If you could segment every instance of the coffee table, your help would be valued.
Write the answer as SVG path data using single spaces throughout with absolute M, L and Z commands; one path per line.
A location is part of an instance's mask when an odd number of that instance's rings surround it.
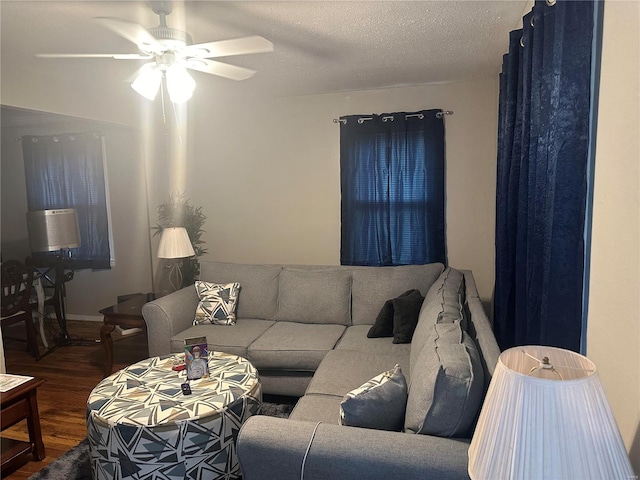
M 209 357 L 210 377 L 190 381 L 191 395 L 183 395 L 180 385 L 186 381 L 185 372 L 172 371 L 172 366 L 184 360 L 184 354 L 150 358 L 127 367 L 100 382 L 90 394 L 87 404 L 87 428 L 90 447 L 93 478 L 102 480 L 151 478 L 186 479 L 238 479 L 241 475 L 235 444 L 241 425 L 252 415 L 258 413 L 262 399 L 262 392 L 256 369 L 245 358 L 223 353 L 215 353 Z
M 3 472 L 14 464 L 20 458 L 30 453 L 38 461 L 45 458 L 45 448 L 42 439 L 36 393 L 39 386 L 45 382 L 41 379 L 34 378 L 6 392 L 0 393 L 1 408 L 0 415 L 1 431 L 26 418 L 29 435 L 29 442 L 20 441 L 2 438 L 1 468 Z
M 114 305 L 99 311 L 104 317 L 102 327 L 100 333 L 101 342 L 104 347 L 106 359 L 104 371 L 104 378 L 111 374 L 113 367 L 113 341 L 111 337 L 111 333 L 117 325 L 126 329 L 135 328 L 139 328 L 143 330 L 139 334 L 146 334 L 146 323 L 142 315 L 142 307 L 147 301 L 147 295 L 140 294 L 126 301 Z

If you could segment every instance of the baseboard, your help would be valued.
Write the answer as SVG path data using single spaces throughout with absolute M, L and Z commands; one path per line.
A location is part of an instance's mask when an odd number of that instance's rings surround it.
M 86 315 L 70 314 L 66 314 L 67 321 L 68 320 L 78 320 L 87 321 L 102 322 L 103 320 L 103 316 L 97 315 Z

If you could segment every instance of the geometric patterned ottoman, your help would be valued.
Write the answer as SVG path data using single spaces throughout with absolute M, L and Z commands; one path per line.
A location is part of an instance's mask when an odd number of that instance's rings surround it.
M 244 422 L 259 411 L 262 399 L 262 392 L 256 369 L 244 358 L 223 353 L 209 354 L 210 377 L 190 381 L 192 395 L 183 395 L 180 385 L 186 381 L 185 371 L 175 372 L 171 367 L 185 358 L 183 354 L 151 358 L 132 365 L 106 378 L 94 388 L 87 401 L 87 426 L 93 478 L 101 480 L 129 479 L 238 479 L 241 475 L 235 445 L 238 432 Z

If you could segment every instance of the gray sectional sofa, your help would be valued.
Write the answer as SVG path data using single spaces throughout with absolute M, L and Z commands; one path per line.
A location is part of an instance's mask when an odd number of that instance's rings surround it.
M 260 416 L 250 418 L 239 433 L 237 449 L 245 480 L 259 479 L 424 478 L 467 478 L 467 451 L 473 427 L 500 352 L 478 295 L 472 273 L 437 264 L 393 267 L 249 265 L 214 262 L 201 262 L 201 280 L 216 283 L 239 282 L 241 287 L 237 308 L 237 322 L 234 326 L 212 325 L 192 325 L 198 297 L 192 286 L 146 304 L 142 311 L 148 327 L 149 352 L 151 356 L 183 351 L 184 338 L 206 336 L 211 349 L 240 355 L 250 360 L 259 371 L 264 393 L 301 396 L 289 419 Z M 405 422 L 401 432 L 339 425 L 340 405 L 344 395 L 399 364 L 407 383 Z M 411 343 L 393 344 L 393 338 L 367 338 L 367 334 L 386 301 L 398 297 L 409 289 L 417 289 L 424 297 Z

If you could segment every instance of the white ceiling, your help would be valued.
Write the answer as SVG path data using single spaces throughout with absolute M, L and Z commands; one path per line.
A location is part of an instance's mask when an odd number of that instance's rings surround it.
M 238 83 L 194 71 L 198 89 L 214 88 L 232 93 L 275 96 L 310 95 L 456 81 L 497 75 L 508 43 L 508 32 L 518 26 L 530 0 L 466 1 L 445 0 L 389 1 L 191 1 L 174 3 L 174 12 L 167 17 L 168 26 L 188 31 L 196 43 L 260 34 L 274 43 L 274 53 L 229 57 L 220 60 L 258 70 L 257 76 Z M 120 18 L 152 27 L 159 23 L 147 2 L 129 1 L 90 1 L 68 2 L 58 1 L 0 0 L 2 91 L 30 88 L 28 78 L 48 78 L 51 85 L 67 85 L 80 90 L 91 85 L 92 92 L 117 98 L 117 90 L 129 90 L 126 81 L 142 62 L 107 59 L 36 59 L 35 53 L 137 53 L 136 46 L 96 23 L 92 17 L 107 16 Z M 5 73 L 20 71 L 23 75 Z

